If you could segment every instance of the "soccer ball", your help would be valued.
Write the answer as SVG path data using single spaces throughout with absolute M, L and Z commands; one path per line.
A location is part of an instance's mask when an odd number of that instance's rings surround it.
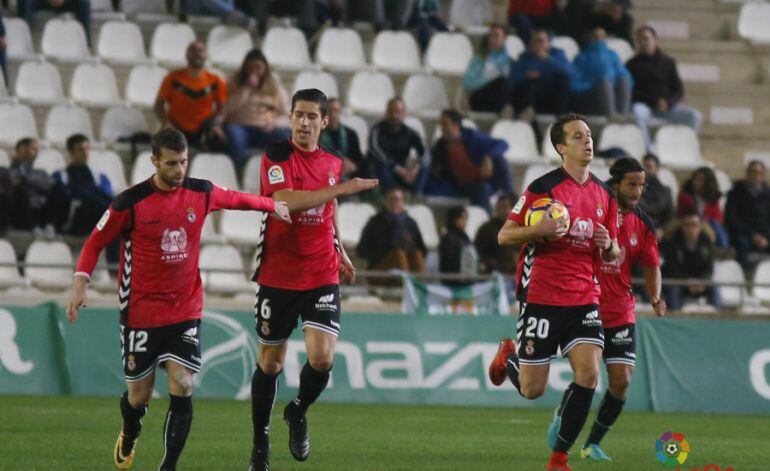
M 565 223 L 566 227 L 569 227 L 570 221 L 569 213 L 564 205 L 560 202 L 551 198 L 546 197 L 536 200 L 527 211 L 525 215 L 525 222 L 527 226 L 532 226 L 537 224 L 545 216 L 551 219 L 556 219 L 563 216 L 565 219 Z
M 680 451 L 679 446 L 677 443 L 673 442 L 672 443 L 668 443 L 665 448 L 668 455 L 673 456 L 677 455 Z

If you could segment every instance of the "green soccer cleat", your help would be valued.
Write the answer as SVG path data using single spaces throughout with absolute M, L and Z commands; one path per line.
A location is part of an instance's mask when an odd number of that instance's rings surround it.
M 553 451 L 556 445 L 558 436 L 558 431 L 560 427 L 561 423 L 561 417 L 559 413 L 559 408 L 557 407 L 554 414 L 551 424 L 549 426 L 547 433 L 548 444 L 549 448 Z
M 613 461 L 602 449 L 598 444 L 589 444 L 581 450 L 581 458 L 585 459 L 587 458 L 591 460 L 600 461 Z

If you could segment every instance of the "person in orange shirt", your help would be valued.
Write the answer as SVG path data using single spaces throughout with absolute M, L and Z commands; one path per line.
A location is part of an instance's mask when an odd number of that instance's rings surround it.
M 156 99 L 154 110 L 162 128 L 172 125 L 182 131 L 190 145 L 207 149 L 211 146 L 211 139 L 226 140 L 222 127 L 224 104 L 227 99 L 227 88 L 223 79 L 205 67 L 207 53 L 203 42 L 197 39 L 189 45 L 186 52 L 187 68 L 172 71 L 167 75 L 162 83 Z

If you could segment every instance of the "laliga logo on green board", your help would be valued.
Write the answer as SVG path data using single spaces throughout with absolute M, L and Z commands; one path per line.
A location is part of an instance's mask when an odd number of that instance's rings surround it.
M 690 451 L 690 446 L 683 434 L 667 431 L 660 436 L 656 441 L 656 456 L 662 463 L 668 467 L 675 467 L 682 464 L 686 461 Z

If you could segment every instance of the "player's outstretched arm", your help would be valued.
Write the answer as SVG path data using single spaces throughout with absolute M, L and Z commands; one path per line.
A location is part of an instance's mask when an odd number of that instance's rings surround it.
M 643 266 L 643 269 L 647 294 L 654 311 L 657 316 L 662 317 L 666 315 L 667 311 L 667 304 L 661 297 L 661 290 L 662 280 L 661 271 L 658 266 L 651 267 Z
M 69 322 L 73 323 L 77 321 L 78 317 L 78 309 L 82 307 L 87 307 L 87 298 L 86 291 L 89 280 L 86 276 L 77 273 L 74 277 L 72 292 L 66 311 L 66 316 Z
M 516 245 L 533 242 L 546 242 L 564 236 L 567 231 L 566 221 L 564 217 L 553 219 L 544 216 L 538 223 L 533 226 L 522 226 L 511 220 L 507 220 L 501 229 L 498 234 L 498 242 L 501 246 L 510 245 Z
M 286 223 L 291 224 L 291 219 L 289 210 L 288 205 L 285 201 L 275 201 L 275 211 L 271 212 L 271 216 Z
M 320 206 L 340 196 L 356 194 L 360 192 L 369 190 L 377 186 L 379 182 L 377 179 L 369 179 L 355 178 L 348 181 L 313 191 L 301 191 L 289 189 L 284 189 L 278 190 L 273 193 L 273 197 L 277 200 L 287 201 L 289 209 L 292 213 L 306 210 Z

